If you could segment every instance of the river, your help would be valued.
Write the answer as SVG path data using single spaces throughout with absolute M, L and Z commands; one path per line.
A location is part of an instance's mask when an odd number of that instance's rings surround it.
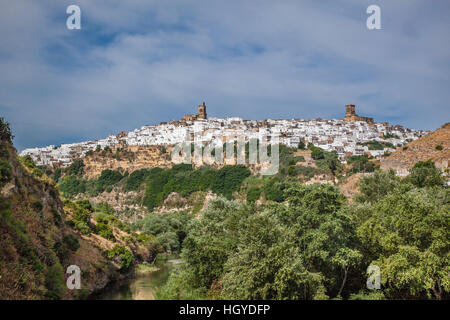
M 154 300 L 156 289 L 164 285 L 168 278 L 173 265 L 179 263 L 179 260 L 170 260 L 160 266 L 158 270 L 150 272 L 137 273 L 131 278 L 115 284 L 107 288 L 106 290 L 94 299 L 101 300 Z

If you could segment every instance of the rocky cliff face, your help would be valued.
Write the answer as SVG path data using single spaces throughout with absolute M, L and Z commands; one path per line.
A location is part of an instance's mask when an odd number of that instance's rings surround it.
M 131 173 L 131 172 L 145 168 L 160 167 L 164 168 L 172 166 L 170 155 L 171 147 L 167 147 L 166 149 L 156 146 L 123 146 L 125 147 L 115 149 L 110 152 L 95 152 L 83 158 L 85 175 L 89 178 L 94 178 L 100 176 L 101 172 L 106 169 L 117 170 L 120 168 Z
M 88 297 L 92 293 L 102 289 L 112 280 L 125 276 L 105 255 L 105 248 L 88 237 L 82 236 L 68 225 L 68 217 L 53 181 L 36 169 L 29 169 L 17 155 L 16 151 L 9 141 L 0 140 L 0 299 L 76 299 Z M 78 265 L 81 270 L 81 290 L 69 290 L 66 285 L 66 270 L 69 265 Z
M 397 150 L 388 157 L 384 158 L 381 162 L 381 168 L 385 170 L 392 169 L 396 170 L 399 173 L 407 174 L 408 170 L 418 161 L 424 161 L 431 159 L 435 162 L 436 166 L 444 170 L 448 168 L 448 163 L 450 159 L 450 123 L 447 123 L 440 128 L 408 144 L 404 147 L 397 148 Z

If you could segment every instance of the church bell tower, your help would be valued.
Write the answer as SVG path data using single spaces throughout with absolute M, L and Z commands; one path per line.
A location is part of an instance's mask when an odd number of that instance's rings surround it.
M 206 106 L 205 102 L 203 102 L 203 104 L 198 106 L 198 118 L 201 119 L 205 119 L 205 120 L 207 119 Z

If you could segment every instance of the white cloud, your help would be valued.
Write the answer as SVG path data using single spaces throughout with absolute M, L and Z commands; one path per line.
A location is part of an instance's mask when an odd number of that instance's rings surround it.
M 407 126 L 429 129 L 438 126 L 449 119 L 448 98 L 450 45 L 445 40 L 449 30 L 449 23 L 446 17 L 447 2 L 403 1 L 382 3 L 382 30 L 370 31 L 365 28 L 365 8 L 373 1 L 258 1 L 257 5 L 251 1 L 75 1 L 82 9 L 82 31 L 65 30 L 65 7 L 74 1 L 18 1 L 0 5 L 0 112 L 10 120 L 16 133 L 16 143 L 21 147 L 99 138 L 121 130 L 131 130 L 142 125 L 181 117 L 185 112 L 192 112 L 197 104 L 205 99 L 211 116 L 242 116 L 248 119 L 340 116 L 346 103 L 356 103 L 358 112 L 372 116 L 380 121 L 394 119 Z

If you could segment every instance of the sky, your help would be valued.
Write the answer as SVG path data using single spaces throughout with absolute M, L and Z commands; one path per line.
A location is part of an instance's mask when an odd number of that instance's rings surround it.
M 123 131 L 131 131 L 142 126 L 180 118 L 185 114 L 196 113 L 196 106 L 206 101 L 208 117 L 238 116 L 247 119 L 343 118 L 346 104 L 355 104 L 358 115 L 374 117 L 376 121 L 402 125 L 409 128 L 431 130 L 450 120 L 450 41 L 450 0 L 348 0 L 344 1 L 330 0 L 146 0 L 69 0 L 0 0 L 0 116 L 10 122 L 15 137 L 14 144 L 19 149 L 99 139 Z M 381 8 L 381 30 L 370 30 L 366 27 L 367 7 L 374 4 Z M 81 8 L 81 30 L 71 30 L 66 27 L 67 7 L 74 4 Z

